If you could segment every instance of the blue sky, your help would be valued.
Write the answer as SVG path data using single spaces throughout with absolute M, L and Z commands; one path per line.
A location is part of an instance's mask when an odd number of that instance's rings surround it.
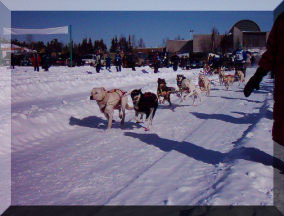
M 166 38 L 173 39 L 178 35 L 186 39 L 190 38 L 189 30 L 193 29 L 195 34 L 205 34 L 210 33 L 213 26 L 217 28 L 221 34 L 228 30 L 238 21 L 244 19 L 248 19 L 256 22 L 260 27 L 262 31 L 270 31 L 273 23 L 273 11 L 180 11 L 91 11 L 93 12 L 82 11 L 12 11 L 12 27 L 19 28 L 44 28 L 62 26 L 71 24 L 73 31 L 73 38 L 74 42 L 79 42 L 85 37 L 94 39 L 104 39 L 105 43 L 109 46 L 112 37 L 115 36 L 134 34 L 136 39 L 143 38 L 147 47 L 156 47 L 162 45 L 162 40 Z M 58 38 L 62 42 L 67 43 L 70 38 L 66 35 L 51 35 L 47 36 L 37 35 L 33 35 L 33 41 L 42 40 L 45 42 L 54 38 Z M 12 36 L 22 40 L 27 39 L 27 36 Z

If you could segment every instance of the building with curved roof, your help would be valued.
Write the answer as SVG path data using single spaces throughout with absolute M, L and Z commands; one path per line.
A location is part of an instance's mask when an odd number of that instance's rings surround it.
M 232 32 L 235 27 L 239 29 L 240 31 L 247 32 L 261 32 L 261 30 L 259 26 L 253 21 L 249 20 L 243 20 L 239 21 L 233 25 L 233 26 L 230 30 L 231 34 Z
M 240 44 L 243 48 L 247 49 L 260 48 L 260 49 L 265 48 L 268 34 L 267 32 L 262 32 L 259 26 L 254 22 L 250 20 L 241 20 L 234 24 L 232 28 L 231 27 L 230 32 L 232 36 L 233 44 L 233 48 L 236 49 Z
M 172 53 L 176 52 L 180 54 L 185 53 L 198 53 L 221 52 L 232 52 L 240 46 L 246 50 L 265 49 L 268 36 L 269 32 L 262 32 L 258 24 L 251 20 L 244 19 L 237 22 L 230 29 L 228 34 L 217 34 L 213 44 L 211 34 L 193 34 L 193 40 L 167 40 L 166 45 L 166 51 Z
M 230 52 L 234 50 L 240 46 L 245 50 L 254 49 L 265 49 L 268 36 L 268 32 L 262 32 L 258 24 L 251 20 L 240 20 L 233 25 L 227 35 L 222 35 L 217 35 L 215 43 L 217 44 L 218 51 L 223 52 Z M 212 50 L 211 34 L 198 34 L 193 37 L 193 53 L 202 52 L 211 52 Z M 226 37 L 226 44 L 224 47 L 224 40 L 222 39 Z

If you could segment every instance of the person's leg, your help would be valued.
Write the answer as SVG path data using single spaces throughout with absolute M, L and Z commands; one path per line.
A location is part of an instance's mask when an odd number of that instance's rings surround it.
M 282 172 L 278 169 L 274 168 L 274 204 L 278 210 L 280 210 L 284 215 L 284 174 L 282 170 Z M 281 145 L 276 142 L 274 142 L 274 157 L 278 159 L 283 162 L 284 162 L 284 146 Z

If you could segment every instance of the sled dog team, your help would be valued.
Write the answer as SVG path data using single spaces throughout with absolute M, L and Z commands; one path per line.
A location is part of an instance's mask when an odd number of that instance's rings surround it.
M 201 93 L 204 92 L 206 96 L 209 96 L 211 87 L 211 82 L 208 77 L 203 74 L 199 74 L 198 81 L 198 85 L 195 85 L 191 79 L 187 79 L 184 75 L 177 75 L 176 79 L 178 88 L 178 91 L 173 87 L 168 87 L 165 79 L 158 78 L 157 82 L 158 84 L 157 95 L 151 92 L 142 93 L 141 89 L 135 89 L 131 91 L 130 95 L 133 103 L 133 108 L 128 103 L 128 94 L 120 89 L 113 89 L 108 91 L 103 87 L 93 88 L 91 92 L 90 100 L 95 100 L 99 106 L 100 110 L 105 116 L 108 122 L 107 129 L 111 128 L 113 120 L 113 116 L 114 110 L 118 110 L 121 121 L 121 126 L 123 127 L 125 119 L 125 110 L 135 110 L 135 119 L 137 123 L 143 122 L 143 114 L 145 114 L 148 124 L 145 130 L 149 130 L 156 112 L 159 103 L 164 104 L 166 100 L 171 107 L 172 103 L 170 98 L 171 94 L 175 94 L 181 98 L 180 103 L 182 103 L 186 98 L 191 97 L 194 105 L 195 105 L 195 97 L 202 101 L 201 97 Z M 240 83 L 244 82 L 244 74 L 240 71 L 237 72 L 237 78 L 232 75 L 226 75 L 223 70 L 219 74 L 219 80 L 220 84 L 224 84 L 227 90 L 231 84 L 238 79 L 240 86 Z M 137 117 L 140 113 L 140 119 Z

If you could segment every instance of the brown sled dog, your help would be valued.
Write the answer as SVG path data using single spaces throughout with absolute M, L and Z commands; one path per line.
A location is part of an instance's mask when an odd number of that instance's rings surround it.
M 158 78 L 157 84 L 158 83 L 157 93 L 158 99 L 160 103 L 164 104 L 165 101 L 168 101 L 170 106 L 172 105 L 171 102 L 170 97 L 171 93 L 175 93 L 175 88 L 171 87 L 168 87 L 166 84 L 166 83 L 165 79 Z M 163 101 L 161 101 L 160 97 L 163 97 Z
M 211 84 L 208 78 L 208 77 L 203 74 L 199 74 L 199 78 L 198 83 L 201 90 L 202 91 L 206 92 L 206 96 L 209 96 L 211 87 Z

